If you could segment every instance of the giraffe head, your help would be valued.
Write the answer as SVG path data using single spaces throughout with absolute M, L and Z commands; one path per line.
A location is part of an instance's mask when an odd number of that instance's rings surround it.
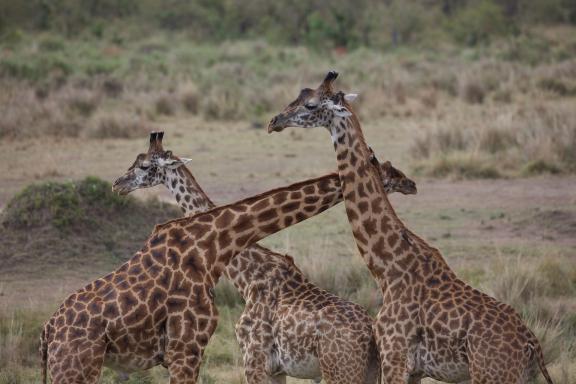
M 271 120 L 268 126 L 268 132 L 278 132 L 289 126 L 306 128 L 323 126 L 327 128 L 335 117 L 345 117 L 351 115 L 344 103 L 352 101 L 358 96 L 354 94 L 345 94 L 341 92 L 335 92 L 333 86 L 334 80 L 338 77 L 338 73 L 334 71 L 330 71 L 317 89 L 305 88 L 301 90 L 299 96 L 280 113 Z
M 150 135 L 150 142 L 148 152 L 139 154 L 135 161 L 125 174 L 118 178 L 114 183 L 112 189 L 115 192 L 124 195 L 140 188 L 148 188 L 163 183 L 166 177 L 166 170 L 175 169 L 190 161 L 190 159 L 180 158 L 173 155 L 171 151 L 165 151 L 162 146 L 162 139 L 165 132 L 152 132 Z
M 380 164 L 382 172 L 383 183 L 385 191 L 388 194 L 395 192 L 398 192 L 406 195 L 415 194 L 417 193 L 417 189 L 416 184 L 413 180 L 407 177 L 403 172 L 396 168 L 392 166 L 389 160 L 385 162 Z

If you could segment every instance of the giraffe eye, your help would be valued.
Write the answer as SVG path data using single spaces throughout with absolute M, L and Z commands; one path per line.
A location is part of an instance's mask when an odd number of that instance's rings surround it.
M 140 165 L 139 169 L 145 170 L 149 169 L 151 165 L 149 162 L 145 162 L 141 164 Z
M 313 109 L 317 108 L 317 104 L 314 104 L 308 103 L 304 105 L 306 109 L 311 110 L 315 110 Z

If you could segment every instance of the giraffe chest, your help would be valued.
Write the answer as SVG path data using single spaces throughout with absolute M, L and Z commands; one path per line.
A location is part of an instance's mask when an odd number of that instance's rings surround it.
M 107 334 L 109 341 L 105 359 L 105 365 L 113 369 L 126 373 L 149 369 L 164 362 L 165 344 L 165 332 L 158 330 L 126 329 L 120 324 L 113 323 L 108 325 Z
M 465 381 L 469 379 L 469 369 L 466 357 L 466 352 L 464 346 L 460 346 L 454 345 L 454 341 L 450 339 L 424 337 L 418 345 L 413 345 L 409 354 L 407 363 L 409 372 L 418 372 L 422 373 L 426 376 L 443 382 L 454 383 Z

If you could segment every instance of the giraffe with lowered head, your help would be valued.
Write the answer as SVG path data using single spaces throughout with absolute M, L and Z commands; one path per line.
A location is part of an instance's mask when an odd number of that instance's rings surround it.
M 141 250 L 115 271 L 90 283 L 69 296 L 44 326 L 41 341 L 44 383 L 49 373 L 54 384 L 82 383 L 87 384 L 98 382 L 103 364 L 128 372 L 162 365 L 168 368 L 171 384 L 196 383 L 204 350 L 217 325 L 218 313 L 213 301 L 213 289 L 227 265 L 236 254 L 265 237 L 320 213 L 342 200 L 337 174 L 331 174 L 273 190 L 192 216 L 157 225 Z
M 323 290 L 308 281 L 289 256 L 276 253 L 258 245 L 253 245 L 234 257 L 224 271 L 225 276 L 231 281 L 246 302 L 245 309 L 236 327 L 236 334 L 243 353 L 247 383 L 285 382 L 285 375 L 320 381 L 321 377 L 328 383 L 376 383 L 379 369 L 378 358 L 372 335 L 372 320 L 363 308 Z M 133 165 L 114 184 L 114 190 L 123 194 L 161 184 L 169 190 L 186 216 L 190 216 L 214 207 L 213 203 L 196 181 L 189 169 L 183 164 L 186 160 L 173 155 L 171 151 L 164 150 L 162 144 L 163 132 L 155 132 L 150 135 L 150 144 L 147 152 L 138 155 Z M 388 163 L 382 164 L 384 189 L 389 193 L 397 191 L 406 194 L 416 193 L 415 183 Z
M 322 126 L 329 130 L 335 150 L 347 215 L 360 253 L 378 284 L 383 296 L 383 305 L 375 321 L 374 332 L 381 360 L 381 375 L 386 384 L 419 383 L 423 376 L 446 382 L 459 382 L 471 379 L 471 384 L 526 383 L 540 370 L 548 383 L 553 383 L 546 369 L 540 343 L 513 308 L 471 287 L 458 278 L 445 261 L 439 251 L 411 232 L 396 215 L 380 182 L 381 170 L 374 163 L 372 154 L 364 138 L 358 119 L 349 104 L 357 95 L 333 91 L 333 85 L 338 73 L 331 71 L 317 89 L 303 89 L 297 99 L 286 107 L 284 111 L 272 119 L 268 127 L 269 132 L 280 131 L 289 126 L 308 128 Z

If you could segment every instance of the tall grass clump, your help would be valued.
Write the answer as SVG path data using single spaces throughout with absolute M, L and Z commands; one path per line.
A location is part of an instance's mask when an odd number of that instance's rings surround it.
M 502 175 L 530 175 L 540 173 L 572 173 L 576 171 L 576 111 L 569 103 L 568 104 L 542 105 L 526 108 L 520 107 L 513 110 L 490 110 L 492 117 L 478 116 L 473 113 L 460 115 L 441 122 L 435 122 L 436 126 L 429 129 L 421 136 L 415 139 L 412 148 L 418 160 L 416 168 L 427 174 L 436 176 L 487 177 Z M 477 172 L 472 169 L 485 170 L 494 169 L 488 172 Z

